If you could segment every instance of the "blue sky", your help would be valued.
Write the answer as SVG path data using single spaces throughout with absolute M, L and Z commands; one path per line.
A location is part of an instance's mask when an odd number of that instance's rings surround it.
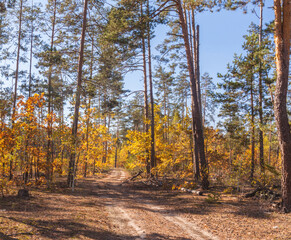
M 231 11 L 221 10 L 223 11 L 213 13 L 207 12 L 198 13 L 196 23 L 200 25 L 200 58 L 201 76 L 204 72 L 208 72 L 215 82 L 217 81 L 217 73 L 225 73 L 227 64 L 231 62 L 235 53 L 241 53 L 241 48 L 243 41 L 243 35 L 247 35 L 247 29 L 251 23 L 259 24 L 259 19 L 255 13 L 250 12 L 253 8 L 259 16 L 259 8 L 252 5 L 249 5 L 247 14 L 244 14 L 242 10 Z M 125 80 L 125 88 L 133 91 L 143 89 L 142 72 L 135 72 L 126 75 Z M 264 23 L 267 23 L 274 19 L 274 14 L 271 8 L 273 1 L 266 1 L 266 5 L 263 12 Z M 165 26 L 158 26 L 155 32 L 156 38 L 152 41 L 153 48 L 163 40 L 165 36 L 166 28 Z

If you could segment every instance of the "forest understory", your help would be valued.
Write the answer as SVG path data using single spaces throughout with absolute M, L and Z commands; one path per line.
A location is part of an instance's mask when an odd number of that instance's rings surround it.
M 245 193 L 254 189 L 247 189 L 239 193 L 227 193 L 226 187 L 215 186 L 204 192 L 202 196 L 183 191 L 178 185 L 173 191 L 173 180 L 157 181 L 157 184 L 150 184 L 147 180 L 140 177 L 131 180 L 128 172 L 122 169 L 113 169 L 108 172 L 94 176 L 78 179 L 74 192 L 70 189 L 65 187 L 65 178 L 59 178 L 49 191 L 44 187 L 29 187 L 30 198 L 17 197 L 17 188 L 13 189 L 10 194 L 0 199 L 0 239 L 7 240 L 17 239 L 21 240 L 28 239 L 103 239 L 171 239 L 176 240 L 201 239 L 290 239 L 291 233 L 291 215 L 279 212 L 269 200 L 254 198 L 245 198 Z

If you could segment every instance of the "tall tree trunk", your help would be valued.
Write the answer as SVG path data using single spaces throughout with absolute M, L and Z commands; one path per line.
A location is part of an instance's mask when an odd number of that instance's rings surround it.
M 16 64 L 15 79 L 14 88 L 13 105 L 13 111 L 12 118 L 16 117 L 15 116 L 16 111 L 17 93 L 18 82 L 19 74 L 19 68 L 20 58 L 21 42 L 22 26 L 22 22 L 23 4 L 23 0 L 20 0 L 20 6 L 19 21 L 18 38 L 17 55 Z M 14 122 L 14 119 L 12 119 L 12 122 Z
M 106 145 L 107 141 L 105 140 L 103 143 L 103 149 L 104 153 L 102 157 L 102 163 L 106 163 Z M 107 119 L 105 114 L 104 119 L 104 123 L 105 129 L 107 124 Z M 104 100 L 105 102 L 105 99 Z
M 196 27 L 196 49 L 195 66 L 196 84 L 197 93 L 198 101 L 199 110 L 201 115 L 201 120 L 202 118 L 202 108 L 201 97 L 200 80 L 200 28 L 198 24 Z
M 281 6 L 281 0 L 274 0 L 275 24 L 275 41 L 276 61 L 277 77 L 274 103 L 274 108 L 276 123 L 278 131 L 279 142 L 281 151 L 282 167 L 282 197 L 283 209 L 287 212 L 291 212 L 291 135 L 286 103 L 288 86 L 290 46 L 291 26 L 290 27 L 291 18 L 290 14 L 291 10 L 291 4 L 289 0 L 282 0 L 284 6 Z
M 192 149 L 193 147 L 192 154 L 193 167 L 194 173 L 194 177 L 197 182 L 199 181 L 200 177 L 200 172 L 199 157 L 197 141 L 195 132 L 196 132 L 195 128 L 195 124 L 193 116 L 195 115 L 193 97 L 191 97 L 191 104 L 192 122 L 192 126 L 191 124 L 192 132 Z
M 203 114 L 202 119 L 203 126 L 205 126 L 206 111 L 207 97 L 208 91 L 207 86 L 208 88 L 208 83 L 206 83 L 205 86 L 204 96 L 203 103 L 201 106 L 203 110 Z
M 87 172 L 89 157 L 89 132 L 90 118 L 89 113 L 91 106 L 91 102 L 90 89 L 88 94 L 87 92 L 88 98 L 88 104 L 86 110 L 87 117 L 86 124 L 86 156 L 84 170 L 84 177 L 87 177 Z M 90 74 L 89 78 L 91 82 L 93 78 L 93 68 L 94 42 L 94 31 L 92 34 L 91 48 L 90 65 Z
M 69 187 L 73 187 L 71 188 L 74 189 L 75 160 L 76 154 L 77 136 L 78 124 L 79 114 L 80 102 L 82 86 L 82 74 L 83 66 L 84 48 L 86 29 L 87 20 L 87 16 L 88 0 L 84 0 L 84 4 L 83 21 L 80 48 L 79 52 L 78 69 L 77 87 L 76 98 L 74 116 L 72 128 L 73 148 L 74 148 L 71 153 L 69 165 L 69 169 L 67 182 Z
M 116 141 L 115 156 L 114 167 L 117 168 L 118 154 L 119 140 L 119 119 L 118 117 L 117 126 L 116 137 Z
M 105 150 L 104 163 L 108 162 L 107 161 L 108 155 L 108 142 L 106 139 L 105 144 Z M 111 116 L 109 112 L 108 117 L 108 126 L 107 133 L 110 133 L 110 130 Z M 106 123 L 105 126 L 106 128 Z
M 203 135 L 204 136 L 203 132 L 203 128 L 202 111 L 201 91 L 200 86 L 200 57 L 199 53 L 200 43 L 199 41 L 200 35 L 199 25 L 197 25 L 196 28 L 196 36 L 194 36 L 195 46 L 196 50 L 195 51 L 195 56 L 194 60 L 195 60 L 194 64 L 195 68 L 196 92 L 197 90 L 198 105 L 200 114 L 202 137 Z M 200 160 L 201 168 L 201 173 L 203 168 L 204 169 L 206 170 L 203 170 L 209 172 L 209 169 L 207 165 L 207 160 L 205 150 L 204 151 L 205 155 L 204 160 Z M 199 168 L 199 163 L 196 163 L 196 169 Z M 198 146 L 196 142 L 197 147 L 198 149 Z M 204 141 L 204 137 L 203 138 L 203 142 Z
M 163 90 L 164 88 L 163 100 L 164 116 L 167 116 L 168 117 L 167 111 L 167 96 L 168 94 L 166 88 L 167 87 L 165 81 L 163 81 Z M 167 120 L 164 125 L 164 131 L 163 136 L 164 140 L 166 140 L 169 144 L 168 133 L 167 135 L 168 131 L 168 126 L 167 121 L 168 123 L 168 118 L 167 119 Z
M 144 130 L 147 134 L 149 130 L 148 120 L 149 118 L 149 114 L 148 95 L 148 91 L 147 72 L 146 54 L 146 50 L 145 35 L 144 30 L 142 30 L 142 45 L 143 61 L 143 65 L 144 83 L 144 122 L 145 120 L 144 126 Z M 146 151 L 146 157 L 145 162 L 146 160 L 146 167 L 147 175 L 149 178 L 150 174 L 150 169 L 149 152 L 147 148 Z M 143 12 L 143 5 L 141 1 L 141 11 L 142 21 L 144 21 Z
M 181 3 L 181 0 L 179 0 L 174 3 L 176 3 L 177 11 L 179 15 L 179 18 L 182 30 L 187 60 L 188 69 L 190 78 L 190 85 L 192 94 L 192 98 L 194 105 L 194 111 L 192 111 L 192 115 L 195 132 L 195 139 L 197 139 L 198 155 L 201 165 L 201 170 L 202 188 L 207 190 L 209 186 L 208 175 L 208 170 L 206 161 L 205 157 L 204 140 L 202 123 L 199 102 L 197 94 L 197 87 L 194 74 L 194 69 L 193 60 L 191 54 L 187 26 L 184 19 L 183 11 Z
M 252 78 L 251 81 L 251 100 L 251 166 L 250 181 L 252 184 L 254 177 L 255 159 L 254 160 L 255 143 L 255 135 L 254 112 L 254 99 L 253 94 L 254 96 L 253 89 L 253 76 L 250 77 Z
M 32 53 L 33 47 L 33 40 L 34 26 L 33 15 L 34 7 L 33 0 L 32 1 L 32 14 L 31 19 L 32 17 L 31 23 L 31 27 L 30 44 L 30 51 L 29 68 L 29 79 L 28 94 L 29 99 L 31 97 L 31 93 L 32 75 L 32 59 L 33 51 Z M 28 152 L 27 154 L 27 164 L 28 164 L 25 175 L 25 182 L 27 182 L 29 178 L 32 178 L 32 166 L 33 166 L 32 162 L 32 158 L 29 157 Z M 27 151 L 28 143 L 26 143 L 25 152 Z M 30 174 L 28 174 L 28 167 L 29 169 Z M 28 161 L 31 159 L 31 162 Z
M 84 176 L 86 179 L 87 175 L 87 171 L 89 158 L 89 132 L 90 118 L 89 114 L 91 102 L 90 96 L 89 96 L 87 108 L 87 112 L 86 127 L 86 155 L 84 170 Z
M 195 123 L 192 124 L 193 152 L 192 150 L 193 156 L 192 155 L 193 161 L 193 163 L 195 180 L 198 181 L 200 178 L 200 173 L 199 158 L 197 142 L 196 136 L 195 131 L 196 133 L 195 127 Z M 191 12 L 192 20 L 192 29 L 193 35 L 191 39 L 190 37 L 190 42 L 193 42 L 193 46 L 192 57 L 195 71 L 194 72 L 194 76 L 197 81 L 197 41 L 196 37 L 197 37 L 196 33 L 195 14 L 193 8 Z M 195 114 L 194 111 L 194 104 L 193 97 L 191 102 L 192 104 L 192 116 Z M 192 121 L 194 121 L 194 118 L 192 117 Z
M 30 45 L 30 55 L 29 72 L 29 83 L 28 92 L 28 96 L 31 97 L 32 80 L 32 68 L 33 52 L 33 45 L 34 29 L 34 4 L 33 0 L 32 1 L 32 13 L 31 28 Z
M 154 107 L 153 88 L 152 72 L 151 55 L 151 43 L 150 25 L 151 24 L 147 23 L 147 34 L 148 52 L 148 56 L 149 76 L 149 81 L 150 93 L 151 113 L 151 151 L 150 164 L 151 170 L 156 166 L 155 151 L 155 132 L 154 126 L 155 128 L 154 117 Z M 148 17 L 150 17 L 149 6 L 149 0 L 147 0 L 147 13 Z
M 194 11 L 192 8 L 192 12 L 188 11 L 188 23 L 190 42 L 190 46 L 191 54 L 193 57 L 194 60 L 194 40 L 195 38 L 193 34 L 195 34 L 195 33 L 194 31 L 192 35 L 193 27 L 193 22 L 195 27 L 195 20 L 193 19 L 194 15 Z
M 16 64 L 15 78 L 14 89 L 13 101 L 12 120 L 12 130 L 14 126 L 15 115 L 16 113 L 17 92 L 18 82 L 19 69 L 20 57 L 21 42 L 22 26 L 22 22 L 23 4 L 23 0 L 20 0 L 20 7 L 19 20 L 18 39 L 17 55 Z M 9 167 L 9 179 L 11 180 L 13 177 L 13 160 L 11 156 Z
M 272 121 L 270 121 L 270 125 L 269 126 L 270 130 L 269 135 L 269 148 L 268 163 L 269 165 L 273 165 L 271 163 L 271 159 L 272 143 Z M 274 107 L 275 102 L 274 104 L 274 98 L 273 93 L 270 86 L 269 87 L 269 92 L 271 97 L 271 101 Z
M 259 72 L 259 116 L 260 126 L 259 130 L 260 156 L 260 164 L 261 172 L 264 172 L 264 150 L 263 131 L 263 92 L 262 73 L 262 56 L 260 53 Z M 259 40 L 259 46 L 260 52 L 262 49 L 262 38 L 263 18 L 263 0 L 260 0 L 260 13 Z
M 270 124 L 269 139 L 269 145 L 268 160 L 268 164 L 271 165 L 271 157 L 272 143 L 272 133 L 271 126 Z
M 54 10 L 52 24 L 51 42 L 50 51 L 50 63 L 48 77 L 48 115 L 47 132 L 48 136 L 47 149 L 47 167 L 46 171 L 47 171 L 46 175 L 48 187 L 50 186 L 50 183 L 52 179 L 52 120 L 51 101 L 52 79 L 52 57 L 54 45 L 55 28 L 56 18 L 56 8 L 57 0 L 54 0 Z

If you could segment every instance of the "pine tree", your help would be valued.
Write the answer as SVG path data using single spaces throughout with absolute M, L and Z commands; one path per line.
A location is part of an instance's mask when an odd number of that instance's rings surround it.
M 259 30 L 257 26 L 252 24 L 249 31 L 249 35 L 244 36 L 245 41 L 242 47 L 245 52 L 245 54 L 239 56 L 235 55 L 233 65 L 228 65 L 228 73 L 223 76 L 219 75 L 223 80 L 223 83 L 219 86 L 224 90 L 224 94 L 218 94 L 218 100 L 222 105 L 220 116 L 228 118 L 227 122 L 224 122 L 231 125 L 230 133 L 234 134 L 236 130 L 244 127 L 237 124 L 243 124 L 238 118 L 249 118 L 249 126 L 251 149 L 250 181 L 253 182 L 255 167 L 255 152 L 256 138 L 255 138 L 257 129 L 262 129 L 265 125 L 258 125 L 256 120 L 258 117 L 258 112 L 267 111 L 270 107 L 267 103 L 269 98 L 268 95 L 268 86 L 273 82 L 268 77 L 271 70 L 272 60 L 272 45 L 266 34 L 264 39 L 260 47 L 259 40 Z M 262 104 L 264 99 L 265 105 L 260 109 L 260 104 Z M 262 103 L 260 103 L 260 90 L 261 92 Z M 261 80 L 261 85 L 259 84 Z

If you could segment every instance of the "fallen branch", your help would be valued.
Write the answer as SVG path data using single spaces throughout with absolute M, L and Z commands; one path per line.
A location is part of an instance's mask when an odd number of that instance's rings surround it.
M 130 178 L 129 181 L 132 181 L 143 173 L 143 172 L 141 169 L 138 173 Z
M 139 172 L 130 178 L 121 183 L 122 184 L 126 183 L 130 181 L 132 181 L 142 174 L 143 172 L 141 169 Z
M 260 187 L 257 188 L 253 191 L 249 193 L 245 194 L 245 196 L 243 197 L 247 198 L 254 197 L 258 191 L 259 192 L 265 190 L 264 188 Z
M 264 187 L 259 187 L 257 188 L 253 191 L 244 195 L 245 198 L 249 198 L 257 196 L 260 198 L 263 198 L 267 200 L 267 199 L 272 200 L 276 199 L 276 198 L 280 197 L 280 194 L 277 193 L 273 191 L 268 188 Z
M 146 181 L 142 181 L 142 183 L 148 186 L 161 187 L 163 185 L 162 182 L 154 179 L 149 179 Z

